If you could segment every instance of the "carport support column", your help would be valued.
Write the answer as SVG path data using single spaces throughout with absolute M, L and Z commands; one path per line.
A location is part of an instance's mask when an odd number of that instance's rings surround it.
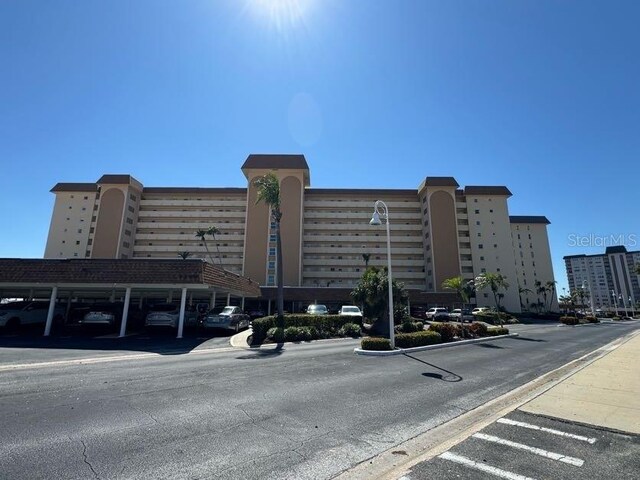
M 226 306 L 229 306 L 230 304 L 231 295 L 229 292 L 227 296 Z
M 121 325 L 119 337 L 124 337 L 126 332 L 127 323 L 129 306 L 130 302 L 131 292 L 131 287 L 127 287 L 126 289 Z
M 182 288 L 181 300 L 179 317 L 177 338 L 179 339 L 183 337 L 184 322 L 185 312 L 187 293 L 187 287 Z
M 242 297 L 241 302 L 241 308 L 244 312 L 245 306 L 245 297 Z
M 216 291 L 213 291 L 212 295 L 211 293 L 210 304 L 210 309 L 212 309 L 215 307 L 216 299 Z
M 52 290 L 50 298 L 50 302 L 45 327 L 44 336 L 49 336 L 51 332 L 52 323 L 55 309 L 55 304 L 57 295 L 58 287 L 54 286 Z
M 268 308 L 267 315 L 270 316 L 271 314 L 271 301 L 269 298 L 268 303 Z

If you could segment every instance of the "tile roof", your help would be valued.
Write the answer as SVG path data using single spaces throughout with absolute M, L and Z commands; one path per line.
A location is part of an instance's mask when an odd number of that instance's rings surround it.
M 465 195 L 485 195 L 508 196 L 513 196 L 509 189 L 505 186 L 465 186 L 464 191 Z
M 259 285 L 250 279 L 235 274 L 199 259 L 76 259 L 20 259 L 6 258 L 0 260 L 0 283 L 11 284 L 100 284 L 161 285 L 174 284 L 178 285 L 197 284 L 248 297 L 256 297 L 260 295 Z
M 240 169 L 301 169 L 308 170 L 309 168 L 304 155 L 300 154 L 250 154 Z
M 510 223 L 518 223 L 541 224 L 548 224 L 552 223 L 544 216 L 509 216 Z
M 58 183 L 49 191 L 54 193 L 59 192 L 97 192 L 99 186 L 95 183 Z

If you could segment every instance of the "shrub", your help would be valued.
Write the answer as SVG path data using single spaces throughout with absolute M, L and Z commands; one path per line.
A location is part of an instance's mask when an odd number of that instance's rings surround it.
M 559 318 L 560 322 L 566 325 L 576 325 L 580 322 L 579 321 L 576 317 L 572 316 L 564 316 Z
M 302 341 L 307 340 L 307 331 L 300 327 L 293 326 L 285 328 L 284 333 L 285 341 Z
M 597 317 L 593 316 L 586 316 L 584 320 L 587 322 L 585 323 L 599 323 L 599 321 Z
M 449 323 L 432 322 L 430 326 L 429 330 L 439 333 L 443 342 L 449 342 L 453 340 L 455 336 L 459 335 L 459 328 L 457 325 Z
M 348 323 L 344 325 L 343 325 L 340 330 L 340 335 L 344 336 L 348 336 L 356 338 L 361 336 L 361 328 L 359 325 L 352 323 Z
M 509 334 L 509 330 L 507 328 L 503 327 L 491 327 L 487 329 L 487 336 L 496 336 L 505 335 Z
M 285 333 L 283 329 L 275 327 L 271 327 L 266 333 L 266 337 L 269 338 L 275 342 L 279 343 L 284 342 L 285 338 Z
M 402 348 L 409 348 L 442 343 L 442 338 L 440 334 L 434 331 L 428 330 L 419 332 L 398 334 L 395 338 L 397 347 Z
M 481 321 L 495 325 L 498 325 L 502 323 L 518 323 L 517 319 L 516 319 L 510 314 L 503 312 L 485 311 L 475 315 L 477 321 Z
M 284 324 L 285 328 L 292 327 L 315 327 L 318 333 L 319 338 L 329 337 L 337 334 L 342 326 L 348 323 L 353 323 L 354 317 L 335 315 L 319 315 L 297 314 L 288 314 L 284 316 Z M 268 329 L 275 327 L 277 323 L 276 316 L 269 316 L 253 320 L 252 324 L 253 338 L 252 344 L 261 344 L 267 336 Z
M 486 337 L 488 334 L 488 328 L 485 323 L 478 322 L 474 322 L 469 325 L 469 329 L 472 334 L 477 337 Z
M 620 321 L 622 319 L 618 316 L 614 316 L 613 318 L 612 316 L 612 320 L 616 321 Z
M 418 322 L 411 321 L 409 322 L 404 322 L 396 327 L 396 331 L 399 333 L 410 333 L 424 330 L 424 323 L 417 321 Z
M 372 337 L 364 337 L 361 341 L 361 348 L 365 350 L 373 350 L 378 351 L 391 350 L 390 342 L 388 338 Z

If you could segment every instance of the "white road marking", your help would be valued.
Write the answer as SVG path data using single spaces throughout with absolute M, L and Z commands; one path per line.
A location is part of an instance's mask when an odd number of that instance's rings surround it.
M 485 464 L 486 463 L 480 463 L 459 455 L 449 452 L 445 452 L 438 457 L 447 460 L 484 472 L 509 480 L 533 480 L 535 479 L 518 474 Z
M 526 428 L 532 430 L 540 431 L 564 437 L 587 442 L 590 444 L 594 444 L 597 440 L 596 438 L 588 437 L 583 436 L 548 428 L 535 425 L 523 422 L 513 420 L 505 418 L 497 419 L 497 423 L 498 423 Z
M 533 447 L 493 436 L 480 433 L 475 433 L 472 437 L 518 449 L 528 451 L 537 455 L 579 467 L 584 464 L 584 460 L 577 458 L 566 456 L 562 454 L 547 451 L 539 448 Z

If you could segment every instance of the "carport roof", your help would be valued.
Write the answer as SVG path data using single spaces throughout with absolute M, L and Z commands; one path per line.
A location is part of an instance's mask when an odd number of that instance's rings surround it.
M 30 285 L 37 286 L 45 284 L 63 286 L 67 284 L 110 285 L 130 286 L 134 288 L 138 286 L 170 285 L 209 288 L 246 297 L 260 297 L 260 285 L 248 278 L 227 271 L 220 267 L 199 259 L 61 259 L 16 259 L 6 258 L 0 260 L 0 284 L 11 285 Z

